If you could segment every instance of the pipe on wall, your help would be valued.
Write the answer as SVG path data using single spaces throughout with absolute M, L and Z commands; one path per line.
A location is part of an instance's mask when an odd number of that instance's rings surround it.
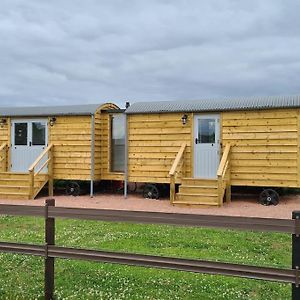
M 127 118 L 127 114 L 125 113 L 125 147 L 125 155 L 124 162 L 125 160 L 124 181 L 124 198 L 127 199 L 128 191 L 127 192 L 128 178 L 128 129 Z
M 94 195 L 94 182 L 95 164 L 95 157 L 94 159 L 95 151 L 95 116 L 94 114 L 90 117 L 92 117 L 91 122 L 92 122 L 91 127 L 92 125 L 91 132 L 91 172 L 90 189 L 90 197 L 92 198 Z

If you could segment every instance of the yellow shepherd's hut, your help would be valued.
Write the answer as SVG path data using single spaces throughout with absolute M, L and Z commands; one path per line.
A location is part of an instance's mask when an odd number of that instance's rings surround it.
M 68 194 L 78 194 L 78 187 L 77 180 L 90 181 L 90 191 L 93 196 L 93 181 L 105 179 L 123 179 L 122 165 L 115 164 L 115 169 L 107 162 L 113 159 L 114 153 L 109 151 L 111 146 L 107 139 L 113 140 L 110 131 L 115 122 L 125 133 L 124 124 L 120 125 L 124 117 L 123 110 L 119 109 L 117 105 L 110 103 L 105 104 L 40 107 L 0 107 L 0 198 L 33 199 L 48 182 L 49 194 L 53 195 L 53 180 L 69 180 Z M 117 155 L 121 155 L 124 163 L 125 139 L 120 136 L 118 143 Z
M 170 196 L 172 204 L 211 205 L 221 206 L 224 200 L 231 201 L 231 186 L 253 186 L 265 188 L 260 196 L 260 201 L 265 205 L 278 203 L 278 195 L 274 188 L 281 187 L 300 188 L 300 96 L 279 97 L 231 98 L 223 99 L 205 99 L 197 101 L 176 101 L 142 102 L 135 103 L 126 110 L 127 122 L 127 133 L 125 178 L 127 182 L 142 182 L 147 183 L 144 192 L 145 197 L 156 198 L 161 184 L 170 185 Z

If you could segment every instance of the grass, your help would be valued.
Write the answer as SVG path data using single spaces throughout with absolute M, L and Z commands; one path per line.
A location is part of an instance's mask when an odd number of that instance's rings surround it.
M 56 244 L 62 246 L 119 251 L 190 258 L 215 260 L 249 264 L 261 266 L 290 267 L 291 259 L 290 236 L 286 234 L 246 232 L 184 227 L 132 224 L 71 220 L 56 220 Z M 61 260 L 56 260 L 56 293 L 57 299 L 188 299 L 281 299 L 291 299 L 290 288 L 289 284 L 283 284 L 238 278 L 197 274 L 182 272 L 81 261 Z M 43 299 L 43 259 L 34 257 L 0 253 L 0 299 Z M 38 218 L 0 216 L 0 240 L 4 241 L 37 243 L 42 245 L 44 228 L 43 220 Z

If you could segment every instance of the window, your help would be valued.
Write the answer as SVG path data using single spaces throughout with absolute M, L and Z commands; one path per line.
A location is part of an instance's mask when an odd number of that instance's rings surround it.
M 215 143 L 215 124 L 216 120 L 214 119 L 199 119 L 198 122 L 198 137 L 199 143 Z
M 114 172 L 124 172 L 125 166 L 125 115 L 123 114 L 115 114 L 110 117 L 111 138 L 111 171 Z
M 32 125 L 32 145 L 36 145 L 37 146 L 39 145 L 44 146 L 46 143 L 46 125 L 45 123 L 37 122 L 33 122 Z
M 14 133 L 15 141 L 14 145 L 19 146 L 17 145 L 21 145 L 23 146 L 28 144 L 27 137 L 28 137 L 28 133 L 27 129 L 28 125 L 27 123 L 15 123 Z

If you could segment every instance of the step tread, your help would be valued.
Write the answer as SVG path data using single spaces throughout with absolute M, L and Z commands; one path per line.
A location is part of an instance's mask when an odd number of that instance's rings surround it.
M 19 196 L 17 195 L 24 196 L 29 196 L 29 194 L 28 193 L 14 192 L 0 192 L 0 196 L 6 195 L 10 196 L 8 195 L 14 195 Z
M 180 192 L 175 195 L 182 196 L 188 196 L 199 197 L 203 196 L 201 197 L 216 197 L 219 195 L 215 194 L 206 194 L 198 193 L 200 194 L 190 193 L 184 193 Z
M 181 184 L 180 187 L 195 188 L 203 188 L 212 189 L 216 189 L 219 187 L 215 186 L 211 186 L 197 185 L 191 185 Z
M 186 177 L 181 178 L 184 180 L 189 180 L 204 181 L 217 181 L 217 178 L 200 178 Z
M 29 180 L 28 177 L 24 178 L 11 178 L 9 177 L 3 178 L 4 177 L 0 178 L 0 181 L 27 181 Z M 47 178 L 43 178 L 35 177 L 35 181 L 41 181 L 46 179 Z
M 200 205 L 198 206 L 204 205 L 213 206 L 217 206 L 220 205 L 216 202 L 210 202 L 202 201 L 198 203 L 196 202 L 192 202 L 192 203 L 188 201 L 180 200 L 176 200 L 172 202 L 174 203 L 172 204 L 178 204 L 193 205 Z
M 29 172 L 0 172 L 0 175 L 25 175 L 23 176 L 28 175 L 29 175 Z
M 0 185 L 0 188 L 27 188 L 30 186 L 28 185 Z

